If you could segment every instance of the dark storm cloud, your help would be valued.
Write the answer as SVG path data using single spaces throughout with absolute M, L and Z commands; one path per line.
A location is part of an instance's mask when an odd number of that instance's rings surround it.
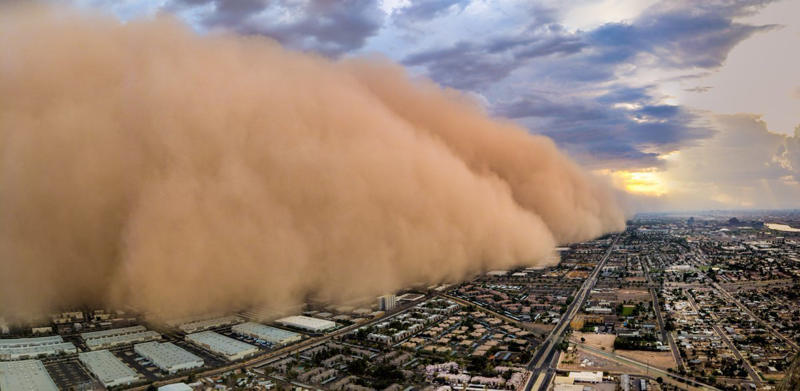
M 220 28 L 244 34 L 255 34 L 269 36 L 292 48 L 317 52 L 331 56 L 337 56 L 362 48 L 369 37 L 374 36 L 384 23 L 385 14 L 381 11 L 377 0 L 345 0 L 341 1 L 313 0 L 305 2 L 290 0 L 242 0 L 230 1 L 208 0 L 178 0 L 168 5 L 171 9 L 181 12 L 211 9 L 209 12 L 201 12 L 198 22 L 204 28 Z
M 705 2 L 687 1 L 679 1 L 661 2 L 648 9 L 631 23 L 608 23 L 588 33 L 587 41 L 599 51 L 594 55 L 590 56 L 590 60 L 614 64 L 631 61 L 637 56 L 643 54 L 651 55 L 657 59 L 659 67 L 674 68 L 688 68 L 693 67 L 712 68 L 721 66 L 731 49 L 745 39 L 758 32 L 773 28 L 775 26 L 756 26 L 734 22 L 733 18 L 751 15 L 772 0 L 730 2 L 714 1 Z
M 409 25 L 414 23 L 428 21 L 452 13 L 460 12 L 473 1 L 471 0 L 412 0 L 408 6 L 396 10 L 392 13 L 392 17 L 397 24 L 404 25 Z
M 579 36 L 569 32 L 560 25 L 532 26 L 521 32 L 499 35 L 486 41 L 460 41 L 448 47 L 423 50 L 406 57 L 402 62 L 407 65 L 424 67 L 430 77 L 443 84 L 462 89 L 478 89 L 503 80 L 513 71 L 526 65 L 533 59 L 553 55 L 569 55 L 581 51 L 585 45 Z
M 712 128 L 702 122 L 698 114 L 682 106 L 659 104 L 650 96 L 653 86 L 637 88 L 622 86 L 594 99 L 574 97 L 567 98 L 559 97 L 554 94 L 531 94 L 495 105 L 493 114 L 508 118 L 520 120 L 550 137 L 571 151 L 600 160 L 627 160 L 640 167 L 657 166 L 663 164 L 652 151 L 663 153 L 668 152 L 680 146 L 690 145 L 713 134 Z M 544 126 L 538 125 L 542 120 L 546 121 Z

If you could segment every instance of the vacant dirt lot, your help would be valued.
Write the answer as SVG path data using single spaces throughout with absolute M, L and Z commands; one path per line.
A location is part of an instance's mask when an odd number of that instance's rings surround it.
M 562 352 L 559 360 L 558 369 L 564 370 L 593 371 L 626 372 L 631 371 L 635 369 L 609 359 L 594 355 L 590 353 L 582 351 L 578 351 L 571 354 Z
M 573 340 L 576 344 L 580 344 L 581 337 L 585 338 L 584 344 L 597 348 L 601 348 L 605 347 L 606 351 L 610 352 L 613 350 L 613 346 L 615 335 L 611 334 L 600 334 L 588 333 L 574 332 L 573 336 Z
M 641 351 L 617 350 L 614 352 L 618 355 L 638 361 L 663 370 L 670 368 L 675 368 L 675 363 L 671 352 L 659 352 Z
M 648 290 L 642 289 L 620 289 L 617 293 L 618 300 L 621 302 L 625 302 L 626 301 L 634 303 L 643 302 L 651 302 L 651 297 Z

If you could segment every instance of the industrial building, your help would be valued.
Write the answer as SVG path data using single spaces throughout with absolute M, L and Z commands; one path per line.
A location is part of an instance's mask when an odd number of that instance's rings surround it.
M 161 335 L 154 331 L 144 331 L 140 332 L 118 335 L 113 335 L 86 340 L 86 345 L 89 350 L 95 350 L 112 348 L 113 347 L 153 341 L 161 339 Z
M 260 324 L 251 322 L 240 324 L 232 327 L 232 331 L 238 334 L 257 339 L 263 340 L 274 344 L 283 345 L 302 340 L 302 337 L 300 334 L 285 330 Z
M 176 384 L 171 384 L 159 387 L 157 391 L 193 391 L 192 387 L 190 386 L 185 383 L 174 383 Z
M 63 341 L 62 336 L 52 336 L 48 337 L 27 338 L 13 339 L 0 339 L 0 348 L 15 348 L 37 346 L 62 343 Z
M 76 348 L 71 342 L 62 342 L 62 343 L 39 345 L 23 347 L 0 347 L 0 360 L 22 360 L 31 359 L 39 357 L 48 356 L 59 354 L 73 354 L 78 352 Z
M 583 371 L 581 372 L 570 372 L 568 377 L 574 379 L 575 382 L 598 383 L 603 381 L 603 371 L 589 372 Z
M 134 345 L 134 351 L 138 354 L 151 362 L 163 371 L 170 373 L 176 373 L 180 371 L 185 370 L 202 367 L 205 361 L 197 356 L 169 342 L 163 343 L 151 342 L 145 343 Z
M 186 336 L 186 340 L 210 351 L 230 361 L 236 360 L 251 356 L 258 352 L 258 348 L 240 341 L 233 339 L 211 331 L 205 331 L 198 333 L 190 334 Z
M 334 322 L 320 319 L 304 316 L 290 316 L 276 320 L 276 323 L 285 326 L 317 333 L 332 329 L 338 325 Z
M 243 320 L 236 316 L 223 316 L 209 319 L 197 320 L 184 323 L 177 326 L 178 329 L 187 334 L 206 330 L 214 328 L 237 324 L 243 322 Z
M 61 336 L 52 336 L 50 337 L 12 339 L 0 339 L 0 360 L 21 360 L 53 355 L 64 353 L 76 353 L 77 349 L 72 343 L 64 342 Z
M 138 325 L 140 326 L 134 326 L 122 328 L 105 330 L 93 332 L 89 332 L 81 333 L 81 337 L 86 341 L 93 339 L 103 338 L 113 336 L 123 335 L 134 334 L 142 332 L 147 331 L 146 327 Z
M 106 388 L 122 385 L 128 385 L 139 380 L 139 376 L 120 360 L 107 350 L 100 350 L 79 354 L 79 359 Z
M 393 294 L 386 294 L 388 295 L 379 296 L 377 300 L 378 310 L 384 311 L 388 311 L 394 309 L 397 304 L 397 297 Z
M 57 387 L 48 373 L 40 360 L 23 360 L 25 361 L 4 362 L 0 362 L 0 390 L 5 391 L 27 390 L 46 391 L 58 391 Z

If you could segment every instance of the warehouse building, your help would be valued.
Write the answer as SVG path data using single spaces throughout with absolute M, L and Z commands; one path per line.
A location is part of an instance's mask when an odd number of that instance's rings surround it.
M 334 322 L 305 316 L 292 316 L 276 320 L 276 323 L 288 327 L 290 327 L 308 331 L 318 333 L 335 328 L 338 325 Z
M 5 391 L 27 390 L 46 391 L 58 391 L 57 387 L 40 360 L 25 360 L 24 361 L 4 362 L 0 362 L 0 390 Z
M 188 334 L 203 331 L 214 328 L 237 324 L 243 322 L 243 320 L 236 316 L 224 316 L 222 317 L 217 317 L 209 319 L 191 321 L 178 325 L 178 329 Z
M 37 346 L 48 345 L 63 343 L 63 340 L 61 336 L 50 336 L 48 337 L 29 338 L 11 339 L 0 339 L 0 348 L 17 348 Z
M 576 382 L 599 383 L 603 381 L 603 372 L 601 371 L 590 372 L 586 371 L 579 372 L 570 372 L 568 376 Z
M 124 385 L 128 385 L 139 380 L 139 376 L 120 360 L 107 350 L 100 350 L 79 354 L 79 359 L 106 388 Z
M 249 322 L 237 325 L 232 327 L 232 331 L 238 334 L 280 345 L 284 345 L 301 340 L 302 336 L 300 334 L 285 330 L 252 322 Z
M 148 330 L 144 326 L 138 325 L 139 326 L 134 326 L 122 328 L 103 330 L 102 331 L 90 332 L 81 333 L 81 337 L 86 341 L 93 339 L 104 338 L 112 336 L 134 334 L 146 331 Z
M 161 335 L 154 331 L 144 331 L 140 332 L 118 335 L 113 335 L 86 340 L 86 345 L 89 350 L 93 350 L 106 349 L 120 346 L 159 340 L 161 339 Z
M 233 339 L 211 331 L 205 331 L 198 333 L 190 334 L 186 336 L 186 340 L 212 352 L 230 361 L 236 360 L 251 356 L 258 352 L 258 348 L 240 341 Z
M 148 343 L 137 344 L 133 347 L 135 352 L 151 362 L 162 370 L 171 374 L 184 370 L 202 367 L 204 363 L 203 359 L 171 343 L 146 342 Z
M 0 346 L 0 360 L 25 360 L 39 357 L 50 356 L 60 354 L 73 354 L 78 352 L 76 348 L 71 342 L 60 342 L 62 343 L 38 345 L 22 347 L 8 347 Z

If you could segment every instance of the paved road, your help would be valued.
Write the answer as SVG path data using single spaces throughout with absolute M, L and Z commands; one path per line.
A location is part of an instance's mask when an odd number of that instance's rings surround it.
M 571 321 L 576 314 L 584 305 L 597 281 L 600 272 L 613 251 L 622 234 L 618 234 L 613 240 L 604 256 L 576 294 L 575 298 L 562 316 L 559 322 L 534 355 L 533 358 L 528 366 L 528 370 L 532 372 L 524 391 L 532 391 L 530 390 L 542 391 L 546 390 L 551 380 L 555 373 L 555 366 L 559 356 L 557 346 L 561 343 Z
M 757 321 L 764 327 L 772 333 L 776 337 L 783 340 L 792 347 L 796 350 L 800 350 L 797 344 L 788 338 L 781 334 L 770 325 L 755 314 L 746 307 L 735 297 L 725 290 L 717 283 L 713 283 L 712 286 L 718 290 L 724 296 L 731 302 L 735 304 L 744 311 Z
M 732 351 L 736 358 L 742 361 L 744 367 L 752 381 L 758 385 L 762 384 L 761 378 L 759 376 L 749 363 L 742 355 L 732 342 L 728 339 L 726 333 L 718 326 L 719 320 L 713 312 L 709 312 L 714 323 L 712 327 L 726 345 Z M 687 291 L 683 292 L 694 309 L 699 315 L 700 309 L 692 295 Z
M 624 364 L 626 365 L 635 367 L 641 370 L 645 370 L 650 374 L 655 374 L 662 377 L 670 377 L 676 379 L 680 379 L 694 386 L 710 390 L 721 391 L 717 388 L 673 373 L 667 372 L 655 367 L 624 357 L 583 344 L 577 344 L 578 349 L 584 350 L 593 354 L 602 356 Z
M 662 343 L 668 343 L 677 366 L 679 369 L 684 366 L 682 358 L 675 342 L 672 336 L 672 333 L 668 332 L 665 327 L 665 323 L 660 308 L 660 304 L 655 289 L 651 288 L 650 291 L 654 307 L 661 332 L 661 339 Z

